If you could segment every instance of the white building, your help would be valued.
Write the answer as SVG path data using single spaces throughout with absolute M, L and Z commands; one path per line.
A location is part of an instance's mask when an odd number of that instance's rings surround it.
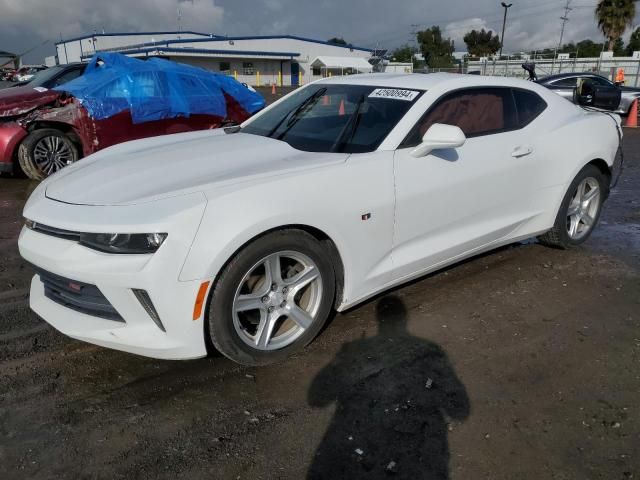
M 406 73 L 408 74 L 413 73 L 413 62 L 386 62 L 383 64 L 385 73 Z
M 373 50 L 352 46 L 344 46 L 307 38 L 290 35 L 226 37 L 189 31 L 178 32 L 98 33 L 62 41 L 56 44 L 58 63 L 63 64 L 74 62 L 86 61 L 98 51 L 114 51 L 138 58 L 156 56 L 235 76 L 239 81 L 254 85 L 268 85 L 277 84 L 286 86 L 307 83 L 323 76 L 371 71 L 371 67 L 367 61 L 371 56 Z M 322 58 L 331 59 L 330 66 L 324 65 Z

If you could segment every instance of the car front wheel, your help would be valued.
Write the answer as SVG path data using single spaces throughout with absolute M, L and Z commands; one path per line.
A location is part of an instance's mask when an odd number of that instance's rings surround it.
M 77 148 L 70 138 L 62 132 L 58 130 L 49 128 L 44 128 L 32 131 L 23 141 L 18 150 L 18 158 L 21 169 L 30 179 L 37 180 L 41 180 L 63 168 L 68 165 L 77 161 L 79 157 Z
M 210 301 L 208 313 L 208 332 L 213 345 L 228 358 L 245 365 L 263 365 L 281 361 L 313 340 L 325 323 L 331 311 L 335 294 L 335 275 L 329 253 L 321 242 L 306 232 L 299 230 L 275 231 L 257 239 L 242 250 L 229 262 L 218 277 Z
M 604 201 L 608 197 L 609 182 L 607 177 L 595 166 L 590 164 L 584 167 L 572 182 L 563 200 L 553 228 L 539 238 L 540 242 L 546 245 L 561 248 L 567 248 L 581 244 L 589 238 L 599 219 Z

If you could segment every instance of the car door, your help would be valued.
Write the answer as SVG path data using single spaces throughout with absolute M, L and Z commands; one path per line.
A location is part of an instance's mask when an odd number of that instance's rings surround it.
M 447 94 L 433 104 L 394 154 L 396 205 L 393 256 L 395 280 L 413 276 L 506 237 L 516 230 L 530 215 L 534 187 L 527 177 L 527 171 L 535 167 L 533 146 L 530 138 L 520 130 L 512 91 L 508 88 L 473 88 L 460 90 Z M 460 148 L 436 150 L 423 157 L 415 158 L 410 153 L 434 122 L 459 126 L 468 138 Z

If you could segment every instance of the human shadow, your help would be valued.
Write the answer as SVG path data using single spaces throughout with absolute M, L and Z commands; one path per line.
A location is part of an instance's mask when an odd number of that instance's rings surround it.
M 448 478 L 449 451 L 447 437 L 448 425 L 451 420 L 461 421 L 469 416 L 470 404 L 466 390 L 453 369 L 444 351 L 435 343 L 410 335 L 406 328 L 407 312 L 403 302 L 395 296 L 388 296 L 381 299 L 376 306 L 378 329 L 377 336 L 362 338 L 345 344 L 333 360 L 313 379 L 308 395 L 308 403 L 314 407 L 323 407 L 336 402 L 336 411 L 308 471 L 307 478 L 313 480 L 323 479 L 398 478 L 436 480 Z

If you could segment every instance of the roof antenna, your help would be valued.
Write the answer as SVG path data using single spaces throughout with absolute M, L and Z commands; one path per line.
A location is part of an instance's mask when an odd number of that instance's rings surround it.
M 178 29 L 179 35 L 182 31 L 181 21 L 182 17 L 182 12 L 180 7 L 177 7 L 177 17 Z M 180 38 L 180 37 L 181 36 L 177 37 Z

